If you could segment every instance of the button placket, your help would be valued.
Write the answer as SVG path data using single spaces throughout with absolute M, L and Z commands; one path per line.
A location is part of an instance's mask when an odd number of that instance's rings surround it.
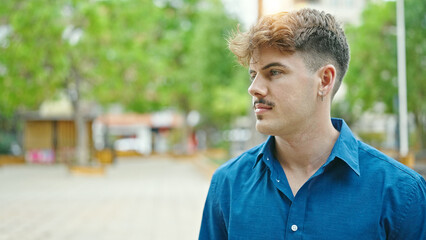
M 287 229 L 286 239 L 290 239 L 299 238 L 304 231 L 303 232 L 304 225 L 305 219 L 304 221 L 307 205 L 306 205 L 308 198 L 309 194 L 308 196 L 307 186 L 303 187 L 299 189 L 299 190 L 294 199 L 290 207 L 289 212 L 287 226 L 288 231 Z
M 277 160 L 270 156 L 264 156 L 264 160 L 267 165 L 270 166 L 270 170 L 271 170 L 269 177 L 272 182 L 278 190 L 286 196 L 286 198 L 292 201 L 294 197 L 292 193 L 289 185 L 286 179 L 285 173 L 284 172 L 281 166 Z

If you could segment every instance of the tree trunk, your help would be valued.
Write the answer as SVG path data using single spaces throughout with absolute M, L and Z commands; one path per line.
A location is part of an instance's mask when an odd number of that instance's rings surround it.
M 182 150 L 181 154 L 185 155 L 189 155 L 190 154 L 189 147 L 189 138 L 191 130 L 191 128 L 188 124 L 188 117 L 190 110 L 189 103 L 189 99 L 184 96 L 180 98 L 180 105 L 183 112 L 183 117 L 184 117 L 183 121 L 182 130 Z
M 75 154 L 76 160 L 75 164 L 80 165 L 88 165 L 88 150 L 87 128 L 85 118 L 81 108 L 80 89 L 80 84 L 81 80 L 76 71 L 74 70 L 72 75 L 74 76 L 75 80 L 75 89 L 72 90 L 71 97 L 73 103 L 74 111 L 74 119 L 76 134 L 76 150 Z
M 88 160 L 87 137 L 87 129 L 86 122 L 83 115 L 82 114 L 81 109 L 79 106 L 76 110 L 75 115 L 76 137 L 76 163 L 79 165 L 86 165 L 88 164 Z M 76 104 L 79 105 L 79 103 Z

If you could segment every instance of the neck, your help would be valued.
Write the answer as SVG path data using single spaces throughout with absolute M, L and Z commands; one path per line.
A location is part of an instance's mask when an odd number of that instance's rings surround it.
M 333 127 L 329 117 L 327 120 L 312 122 L 306 125 L 304 130 L 289 136 L 275 136 L 275 154 L 285 171 L 290 171 L 304 175 L 311 175 L 325 163 L 340 133 Z

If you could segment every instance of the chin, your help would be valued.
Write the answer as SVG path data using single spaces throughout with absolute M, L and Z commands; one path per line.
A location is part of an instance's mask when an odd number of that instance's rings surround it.
M 276 133 L 276 129 L 274 132 L 274 129 L 268 124 L 263 121 L 259 120 L 257 120 L 256 125 L 256 129 L 259 133 L 267 135 L 275 135 L 272 133 Z

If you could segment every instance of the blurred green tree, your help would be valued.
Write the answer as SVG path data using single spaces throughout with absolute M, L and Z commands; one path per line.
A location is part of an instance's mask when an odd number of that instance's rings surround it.
M 244 114 L 246 108 L 246 83 L 240 80 L 244 70 L 238 67 L 226 48 L 225 36 L 236 26 L 237 21 L 227 15 L 220 0 L 189 0 L 181 1 L 159 0 L 125 0 L 81 1 L 76 0 L 38 1 L 23 0 L 19 1 L 6 0 L 0 2 L 0 84 L 2 91 L 0 95 L 0 114 L 11 115 L 19 108 L 36 109 L 43 100 L 53 98 L 60 90 L 65 90 L 77 104 L 82 99 L 92 99 L 104 104 L 120 102 L 129 110 L 140 112 L 156 111 L 165 108 L 175 108 L 186 113 L 192 110 L 198 110 L 204 117 L 204 123 L 215 126 L 228 126 L 230 119 L 234 116 Z
M 68 76 L 67 71 L 68 66 L 65 57 L 69 47 L 64 44 L 62 37 L 62 33 L 64 29 L 64 25 L 61 20 L 60 8 L 61 4 L 55 1 L 41 8 L 37 1 L 0 1 L 0 82 L 1 86 L 0 103 L 0 112 L 4 115 L 11 115 L 19 106 L 36 107 L 44 99 L 50 96 L 55 89 L 62 86 L 65 78 Z
M 220 0 L 200 1 L 185 1 L 179 6 L 175 6 L 168 1 L 162 8 L 167 14 L 163 16 L 157 34 L 156 52 L 162 54 L 167 61 L 161 61 L 163 73 L 158 75 L 155 81 L 150 82 L 151 95 L 153 99 L 160 100 L 167 105 L 176 107 L 184 113 L 188 113 L 192 110 L 197 110 L 204 116 L 203 123 L 210 125 L 228 125 L 231 118 L 245 113 L 248 97 L 246 97 L 247 82 L 241 78 L 246 71 L 237 65 L 236 61 L 227 48 L 226 37 L 235 27 L 239 23 L 227 15 Z
M 382 102 L 386 104 L 387 112 L 397 113 L 396 98 L 398 93 L 397 84 L 396 15 L 396 2 L 370 2 L 362 14 L 362 24 L 358 26 L 348 26 L 346 31 L 351 49 L 351 61 L 349 69 L 344 81 L 348 89 L 346 97 L 352 109 L 357 106 L 364 110 L 369 110 L 376 102 Z M 405 7 L 407 78 L 408 110 L 414 114 L 417 128 L 417 147 L 423 149 L 426 141 L 425 130 L 426 125 L 425 121 L 426 105 L 424 98 L 426 94 L 426 84 L 424 80 L 426 65 L 426 2 L 417 0 L 405 0 Z

